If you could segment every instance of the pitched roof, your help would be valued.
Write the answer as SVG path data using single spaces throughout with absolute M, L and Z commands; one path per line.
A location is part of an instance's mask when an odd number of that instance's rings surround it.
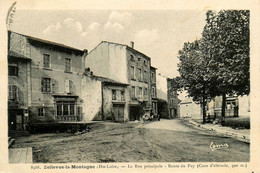
M 24 59 L 31 60 L 31 58 L 25 56 L 19 53 L 12 51 L 8 51 L 8 56 L 20 58 Z
M 30 40 L 46 44 L 59 47 L 62 48 L 70 49 L 70 50 L 82 53 L 84 53 L 84 51 L 79 49 L 74 48 L 70 46 L 65 45 L 60 43 L 58 43 L 51 41 L 46 40 L 34 37 L 22 34 L 12 31 L 7 31 L 10 32 L 11 32 L 25 37 L 29 39 Z
M 97 76 L 93 75 L 93 77 L 99 80 L 105 84 L 110 84 L 119 85 L 126 86 L 130 84 L 128 84 L 119 82 L 105 77 Z
M 192 103 L 193 101 L 191 97 L 190 97 L 188 98 L 187 98 L 183 100 L 181 100 L 180 104 L 183 104 Z
M 101 42 L 93 49 L 88 53 L 90 53 L 98 46 L 103 43 L 114 44 L 121 46 L 125 46 L 127 50 L 128 49 L 134 51 L 150 59 L 152 59 L 150 57 L 139 51 L 133 48 L 132 48 L 125 44 L 118 43 L 107 41 L 103 41 Z

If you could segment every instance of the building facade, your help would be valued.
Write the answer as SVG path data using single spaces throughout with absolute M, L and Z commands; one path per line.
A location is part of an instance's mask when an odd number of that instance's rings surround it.
M 187 99 L 183 99 L 180 103 L 180 117 L 182 118 L 186 118 L 201 119 L 202 117 L 201 112 L 201 108 L 200 104 L 195 104 L 197 103 L 193 102 L 192 98 L 185 98 Z
M 151 86 L 151 58 L 134 49 L 132 42 L 130 47 L 126 45 L 120 44 L 104 41 L 103 41 L 97 46 L 87 55 L 85 63 L 86 63 L 86 67 L 90 67 L 96 75 L 111 79 L 120 83 L 129 84 L 126 88 L 126 97 L 129 97 L 126 99 L 128 106 L 124 106 L 124 112 L 127 111 L 129 115 L 126 120 L 140 120 L 140 116 L 144 114 L 144 109 L 152 109 L 152 96 L 151 91 L 153 90 Z M 156 94 L 155 92 L 154 101 L 156 97 Z M 155 107 L 155 112 L 157 109 Z
M 167 82 L 167 94 L 168 110 L 169 118 L 178 118 L 180 115 L 180 102 L 181 102 L 178 98 L 177 91 L 173 90 L 172 85 L 172 79 L 169 79 L 168 77 Z
M 106 77 L 94 75 L 90 68 L 85 68 L 85 59 L 87 54 L 87 50 L 80 50 L 65 45 L 44 40 L 9 31 L 8 35 L 8 125 L 10 130 L 25 130 L 27 125 L 34 125 L 50 123 L 79 122 L 85 122 L 95 120 L 110 120 L 118 122 L 124 122 L 129 120 L 129 104 L 139 104 L 139 100 L 147 100 L 148 103 L 151 99 L 148 95 L 150 80 L 148 80 L 150 72 L 151 71 L 147 70 L 147 80 L 145 84 L 147 97 L 142 97 L 141 91 L 137 91 L 141 84 L 137 85 L 134 93 L 135 97 L 131 102 L 129 83 L 120 82 Z M 138 76 L 138 81 L 141 80 L 141 76 L 137 72 L 133 75 Z M 142 75 L 142 81 L 146 80 Z
M 31 87 L 31 83 L 30 79 L 31 75 L 30 72 L 31 60 L 27 45 L 26 44 L 18 45 L 15 41 L 8 39 L 8 124 L 9 130 L 24 130 L 26 124 L 28 120 L 28 111 L 31 104 L 31 99 L 30 95 Z M 23 43 L 24 38 L 17 38 L 19 42 Z M 11 38 L 11 33 L 8 33 L 8 38 Z
M 152 111 L 152 115 L 153 114 L 157 115 L 158 113 L 158 106 L 157 91 L 156 76 L 156 70 L 157 70 L 156 68 L 151 66 L 150 69 L 151 73 L 150 77 L 151 91 L 150 90 L 151 96 Z
M 13 124 L 21 122 L 25 125 L 28 118 L 29 123 L 37 123 L 59 121 L 77 121 L 82 119 L 82 103 L 81 80 L 84 69 L 84 54 L 86 52 L 63 45 L 16 33 L 12 31 L 8 32 L 9 44 L 8 48 L 9 87 L 9 121 Z M 13 109 L 11 102 L 16 98 L 19 103 L 18 110 Z M 24 108 L 23 112 L 20 108 Z M 15 128 L 19 128 L 18 124 Z M 15 118 L 16 115 L 16 122 L 14 122 Z
M 237 117 L 241 116 L 242 117 L 246 117 L 250 116 L 250 95 L 246 95 L 244 96 L 226 96 L 226 109 L 225 111 L 226 115 L 224 116 L 229 117 Z M 209 102 L 207 104 L 207 114 L 208 116 L 221 117 L 222 103 L 222 96 L 217 96 Z

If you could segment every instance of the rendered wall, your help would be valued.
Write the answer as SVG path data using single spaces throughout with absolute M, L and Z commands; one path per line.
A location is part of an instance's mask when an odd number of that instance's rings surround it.
M 83 121 L 96 120 L 102 120 L 102 94 L 101 81 L 95 79 L 87 76 L 83 76 L 82 79 L 82 97 L 83 101 L 82 106 L 84 114 L 83 117 Z

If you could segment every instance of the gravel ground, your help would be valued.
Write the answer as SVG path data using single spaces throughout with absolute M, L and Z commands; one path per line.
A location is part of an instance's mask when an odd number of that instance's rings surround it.
M 75 135 L 70 133 L 59 133 L 37 134 L 25 137 L 17 138 L 14 147 L 33 147 L 33 159 L 34 163 L 86 163 L 90 162 L 94 163 L 105 162 L 249 162 L 249 151 L 250 145 L 231 138 L 218 135 L 209 131 L 196 129 L 186 125 L 181 120 L 160 120 L 162 121 L 146 122 L 148 123 L 131 122 L 123 124 L 119 123 L 103 122 L 92 124 L 90 132 L 79 135 Z M 215 144 L 228 144 L 228 147 L 212 151 L 210 147 L 212 142 Z

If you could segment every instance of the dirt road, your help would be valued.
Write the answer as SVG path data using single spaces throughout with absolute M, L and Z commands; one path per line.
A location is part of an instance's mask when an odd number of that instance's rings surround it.
M 188 126 L 179 120 L 162 120 L 159 121 L 144 123 L 145 124 L 133 122 L 123 124 L 107 122 L 92 124 L 92 131 L 87 133 L 76 136 L 68 133 L 46 134 L 38 134 L 20 138 L 16 140 L 15 147 L 33 147 L 33 157 L 34 162 L 47 163 L 65 163 L 72 162 L 77 163 L 96 162 L 94 163 L 103 162 L 221 162 L 226 162 L 230 161 L 235 162 L 249 161 L 249 149 L 250 145 L 231 138 L 219 136 L 211 132 L 198 130 Z M 225 147 L 211 151 L 213 150 L 209 147 L 213 145 L 225 145 Z

